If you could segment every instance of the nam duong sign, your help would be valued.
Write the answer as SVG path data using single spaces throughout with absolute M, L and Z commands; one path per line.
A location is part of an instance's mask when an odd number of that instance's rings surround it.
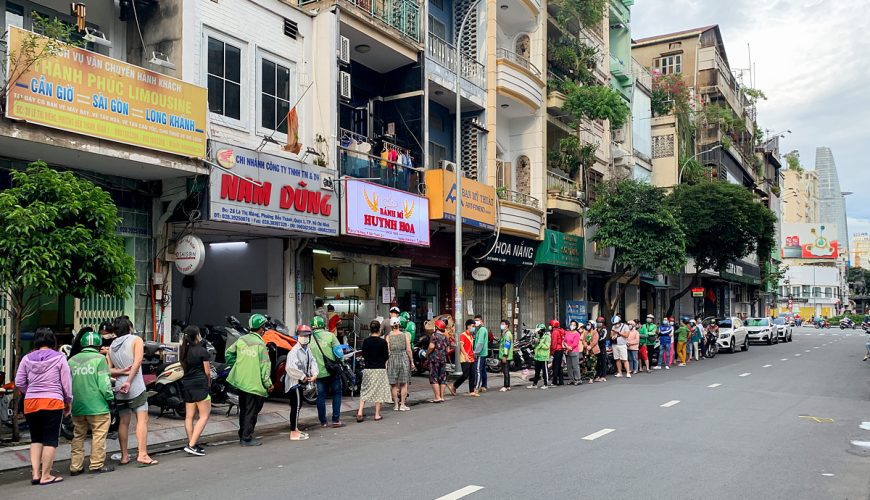
M 18 120 L 115 142 L 191 157 L 204 158 L 206 154 L 207 89 L 71 45 L 59 55 L 40 60 L 21 74 L 10 86 L 6 104 L 6 118 Z M 22 47 L 36 40 L 38 51 L 45 37 L 13 26 L 9 30 L 8 54 L 21 53 Z M 7 55 L 7 68 L 13 67 Z

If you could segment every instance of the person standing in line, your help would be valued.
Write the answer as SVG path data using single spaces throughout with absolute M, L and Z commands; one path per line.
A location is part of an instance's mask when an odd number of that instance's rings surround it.
M 608 371 L 607 343 L 608 335 L 607 328 L 603 317 L 598 317 L 596 321 L 596 326 L 598 333 L 598 345 L 599 347 L 596 371 L 597 376 L 595 380 L 597 382 L 606 382 L 606 375 Z
M 595 325 L 594 321 L 590 320 L 586 325 L 582 337 L 582 341 L 585 358 L 584 356 L 583 373 L 582 378 L 587 378 L 590 384 L 598 380 L 596 373 L 596 366 L 600 351 L 598 340 L 599 340 L 599 335 Z
M 478 314 L 474 318 L 475 328 L 474 345 L 476 385 L 477 391 L 482 393 L 487 391 L 487 377 L 486 362 L 489 352 L 489 333 L 482 320 L 482 316 Z
M 659 336 L 660 350 L 658 364 L 654 369 L 660 370 L 663 367 L 669 370 L 669 367 L 672 362 L 671 358 L 672 354 L 673 327 L 669 323 L 668 319 L 663 319 L 661 327 L 659 329 Z
M 675 354 L 676 334 L 675 336 L 676 328 L 676 324 L 672 316 L 669 320 L 669 325 L 674 333 L 672 336 L 672 341 L 670 345 L 670 354 L 669 361 L 670 359 L 669 365 L 673 365 L 675 362 L 676 356 L 675 358 Z
M 503 386 L 499 392 L 511 391 L 510 368 L 514 356 L 513 335 L 509 327 L 510 322 L 506 319 L 502 319 L 500 325 L 501 335 L 499 341 L 499 357 L 502 365 L 503 379 Z
M 72 417 L 74 428 L 74 435 L 71 444 L 70 476 L 82 474 L 84 467 L 84 445 L 89 429 L 92 433 L 92 438 L 89 473 L 95 474 L 114 471 L 114 466 L 105 464 L 106 443 L 111 421 L 109 402 L 114 400 L 108 365 L 106 357 L 98 352 L 102 344 L 102 338 L 99 333 L 91 331 L 82 335 L 79 341 L 81 351 L 69 359 L 72 393 Z
M 446 368 L 448 349 L 448 340 L 445 334 L 448 325 L 441 319 L 436 319 L 433 324 L 435 329 L 432 335 L 427 350 L 427 358 L 429 366 L 429 381 L 433 391 L 433 399 L 429 401 L 432 403 L 440 403 L 446 401 L 444 399 L 447 377 Z
M 548 370 L 547 366 L 550 356 L 551 340 L 551 332 L 542 324 L 538 324 L 536 329 L 539 333 L 539 338 L 534 350 L 535 370 L 535 374 L 534 378 L 530 380 L 531 384 L 527 387 L 531 389 L 537 388 L 537 384 L 543 376 L 543 384 L 542 389 L 548 389 Z
M 629 362 L 629 375 L 638 373 L 638 355 L 640 339 L 639 333 L 637 329 L 637 321 L 633 320 L 628 322 L 629 332 L 627 339 L 627 343 Z
M 640 372 L 645 367 L 647 373 L 650 373 L 650 359 L 654 354 L 657 332 L 658 329 L 654 322 L 654 316 L 650 313 L 646 318 L 646 322 L 639 328 L 639 342 L 640 346 L 638 351 L 640 364 Z
M 338 326 L 341 322 L 341 316 L 336 312 L 334 306 L 331 304 L 327 304 L 327 330 L 336 335 L 338 334 Z
M 138 445 L 137 464 L 141 467 L 157 465 L 158 461 L 151 458 L 147 451 L 148 425 L 148 397 L 141 368 L 144 354 L 144 340 L 134 333 L 134 326 L 127 316 L 122 316 L 115 320 L 114 332 L 117 336 L 110 346 L 108 361 L 111 375 L 116 377 L 117 390 L 115 398 L 119 405 L 119 421 L 118 438 L 121 450 L 121 460 L 118 465 L 127 465 L 130 461 L 128 449 L 129 430 L 132 414 L 136 413 L 136 423 L 135 432 Z
M 301 407 L 303 384 L 315 383 L 319 372 L 319 368 L 310 347 L 311 329 L 309 325 L 301 324 L 296 328 L 297 342 L 286 357 L 286 370 L 283 383 L 290 400 L 290 441 L 308 440 L 308 434 L 300 431 L 298 427 L 299 412 Z M 376 330 L 380 328 L 380 323 L 374 322 Z
M 63 478 L 51 474 L 59 439 L 60 428 L 63 416 L 69 414 L 73 397 L 70 368 L 64 355 L 55 350 L 57 346 L 55 334 L 50 328 L 37 328 L 34 337 L 34 350 L 21 359 L 15 378 L 15 386 L 24 397 L 24 415 L 31 433 L 30 456 L 32 471 L 31 485 L 42 485 L 62 482 Z
M 612 319 L 611 340 L 611 345 L 617 372 L 615 376 L 619 378 L 623 377 L 622 370 L 624 369 L 626 373 L 626 377 L 631 378 L 631 374 L 629 370 L 628 357 L 627 340 L 630 330 L 628 326 L 624 323 L 619 315 L 615 315 Z
M 386 338 L 391 332 L 392 329 L 390 324 L 390 320 L 394 318 L 399 318 L 401 313 L 400 309 L 396 306 L 390 307 L 388 317 L 382 322 L 381 327 L 381 334 L 382 338 Z
M 346 424 L 340 421 L 341 404 L 343 385 L 340 373 L 330 373 L 325 360 L 327 359 L 331 362 L 339 362 L 342 357 L 342 351 L 337 337 L 325 329 L 326 325 L 325 320 L 318 316 L 314 316 L 311 321 L 312 334 L 311 341 L 314 345 L 310 348 L 319 369 L 317 377 L 317 398 L 316 403 L 319 421 L 322 428 L 328 427 L 326 409 L 326 399 L 331 389 L 332 395 L 332 420 L 331 427 L 336 428 L 346 427 Z
M 677 342 L 677 355 L 679 359 L 679 366 L 686 366 L 686 344 L 688 339 L 689 331 L 686 319 L 682 319 L 679 327 L 676 332 Z
M 465 329 L 460 335 L 459 341 L 460 355 L 460 364 L 462 371 L 462 375 L 452 384 L 447 386 L 452 395 L 456 396 L 458 388 L 468 379 L 469 384 L 469 391 L 468 396 L 475 397 L 479 397 L 479 393 L 475 390 L 475 373 L 473 367 L 475 358 L 473 344 L 473 337 L 475 329 L 473 320 L 467 320 L 465 324 Z
M 328 321 L 328 312 L 324 305 L 324 300 L 317 298 L 319 299 L 315 299 L 315 310 L 314 314 L 324 319 L 324 322 Z
M 370 336 L 363 341 L 362 350 L 365 365 L 362 376 L 362 381 L 356 421 L 361 422 L 365 421 L 364 410 L 365 401 L 375 402 L 374 421 L 382 421 L 381 410 L 382 404 L 393 401 L 386 368 L 390 355 L 387 341 L 380 336 L 380 323 L 373 320 L 370 324 Z
M 564 335 L 564 343 L 566 350 L 567 363 L 569 374 L 569 385 L 582 385 L 582 379 L 580 369 L 581 343 L 582 344 L 581 336 L 578 330 L 578 322 L 573 320 L 569 324 L 569 328 Z
M 557 320 L 550 320 L 551 336 L 551 344 L 552 368 L 552 381 L 554 386 L 564 386 L 564 380 L 563 364 L 565 357 L 564 331 Z
M 412 319 L 410 315 L 407 311 L 403 311 L 398 315 L 401 321 L 400 325 L 402 330 L 409 336 L 410 340 L 412 346 L 414 346 L 417 339 L 416 332 L 416 323 Z
M 703 331 L 702 322 L 696 321 L 692 326 L 692 330 L 690 340 L 695 359 L 697 361 L 701 360 L 700 352 L 701 348 L 701 344 L 703 337 Z
M 182 393 L 185 403 L 185 420 L 184 425 L 189 444 L 183 449 L 186 453 L 197 456 L 205 456 L 205 450 L 197 443 L 209 419 L 211 408 L 210 388 L 211 378 L 210 356 L 208 352 L 202 345 L 201 333 L 198 327 L 192 325 L 185 328 L 179 356 L 184 374 L 182 381 Z M 198 419 L 194 425 L 194 418 L 198 413 Z
M 232 367 L 227 380 L 233 386 L 238 390 L 239 402 L 239 438 L 241 446 L 260 446 L 262 442 L 254 438 L 254 434 L 259 412 L 262 408 L 268 393 L 272 391 L 273 387 L 270 377 L 271 365 L 266 346 L 262 338 L 266 328 L 267 319 L 262 314 L 253 314 L 249 320 L 250 333 L 242 336 L 233 344 L 229 348 L 226 353 L 226 363 Z
M 386 340 L 389 350 L 389 359 L 387 365 L 387 373 L 395 406 L 394 411 L 406 411 L 411 410 L 406 404 L 411 376 L 411 372 L 415 369 L 409 336 L 400 329 L 400 318 L 392 318 L 390 321 L 392 330 Z

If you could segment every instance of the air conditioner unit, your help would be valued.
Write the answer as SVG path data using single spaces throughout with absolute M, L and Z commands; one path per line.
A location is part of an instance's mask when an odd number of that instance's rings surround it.
M 344 71 L 340 71 L 339 85 L 340 89 L 339 88 L 340 97 L 347 100 L 351 100 L 351 77 L 350 73 Z
M 586 196 L 584 191 L 577 190 L 579 191 L 575 191 L 575 195 L 576 199 L 583 201 L 585 201 Z
M 626 155 L 622 156 L 614 156 L 613 161 L 615 166 L 628 166 L 629 162 L 630 156 Z
M 455 171 L 456 165 L 455 163 L 450 161 L 444 160 L 440 160 L 438 163 L 438 168 L 440 169 L 447 170 L 452 172 Z
M 340 35 L 339 54 L 339 61 L 344 64 L 350 64 L 350 42 L 348 38 Z
M 625 140 L 625 130 L 621 128 L 619 129 L 612 130 L 612 140 L 615 142 L 619 143 L 623 143 Z

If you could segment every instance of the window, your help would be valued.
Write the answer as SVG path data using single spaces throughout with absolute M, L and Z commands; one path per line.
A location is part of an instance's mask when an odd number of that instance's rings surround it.
M 655 67 L 660 73 L 664 75 L 681 73 L 681 55 L 679 54 L 661 57 L 655 60 Z
M 808 298 L 811 296 L 810 293 L 810 286 L 806 285 L 804 285 L 800 288 L 802 288 L 802 296 L 806 298 Z
M 681 49 L 681 42 L 671 42 L 673 43 L 669 43 L 669 50 Z
M 433 35 L 443 40 L 447 41 L 447 29 L 445 24 L 431 15 L 429 15 L 429 32 Z
M 24 28 L 24 14 L 23 7 L 12 3 L 6 3 L 5 24 L 8 30 L 8 26 L 15 26 L 20 28 Z
M 800 287 L 794 286 L 796 287 L 792 287 L 792 296 L 796 298 L 801 298 Z
M 603 183 L 604 174 L 591 169 L 587 169 L 587 186 L 586 193 L 588 205 L 592 205 L 597 199 L 597 191 L 600 184 Z
M 221 115 L 237 120 L 241 120 L 241 49 L 216 38 L 209 36 L 207 40 L 207 79 L 209 111 Z
M 431 0 L 430 5 L 442 11 L 444 10 L 443 1 L 444 0 Z
M 813 296 L 814 298 L 818 298 L 821 297 L 821 287 L 813 287 Z
M 453 160 L 447 158 L 447 148 L 440 144 L 430 141 L 429 144 L 429 168 L 432 169 L 437 168 L 439 161 L 446 160 Z
M 831 287 L 826 287 L 825 290 L 825 298 L 832 298 L 833 296 L 833 288 Z
M 518 37 L 515 43 L 515 48 L 514 52 L 519 56 L 528 60 L 530 57 L 530 38 L 527 34 L 523 34 Z
M 260 111 L 261 118 L 260 123 L 261 127 L 268 130 L 275 130 L 281 133 L 287 133 L 287 122 L 286 118 L 291 106 L 295 100 L 295 91 L 296 77 L 294 64 L 280 64 L 261 56 L 260 61 L 260 86 L 261 90 Z

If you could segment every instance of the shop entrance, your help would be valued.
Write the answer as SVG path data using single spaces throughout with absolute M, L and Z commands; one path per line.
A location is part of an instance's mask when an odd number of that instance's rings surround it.
M 411 319 L 417 326 L 417 331 L 422 332 L 424 328 L 424 323 L 440 313 L 439 295 L 440 291 L 440 276 L 435 273 L 421 273 L 407 274 L 403 272 L 398 279 L 396 294 L 396 300 L 400 309 L 409 312 Z

